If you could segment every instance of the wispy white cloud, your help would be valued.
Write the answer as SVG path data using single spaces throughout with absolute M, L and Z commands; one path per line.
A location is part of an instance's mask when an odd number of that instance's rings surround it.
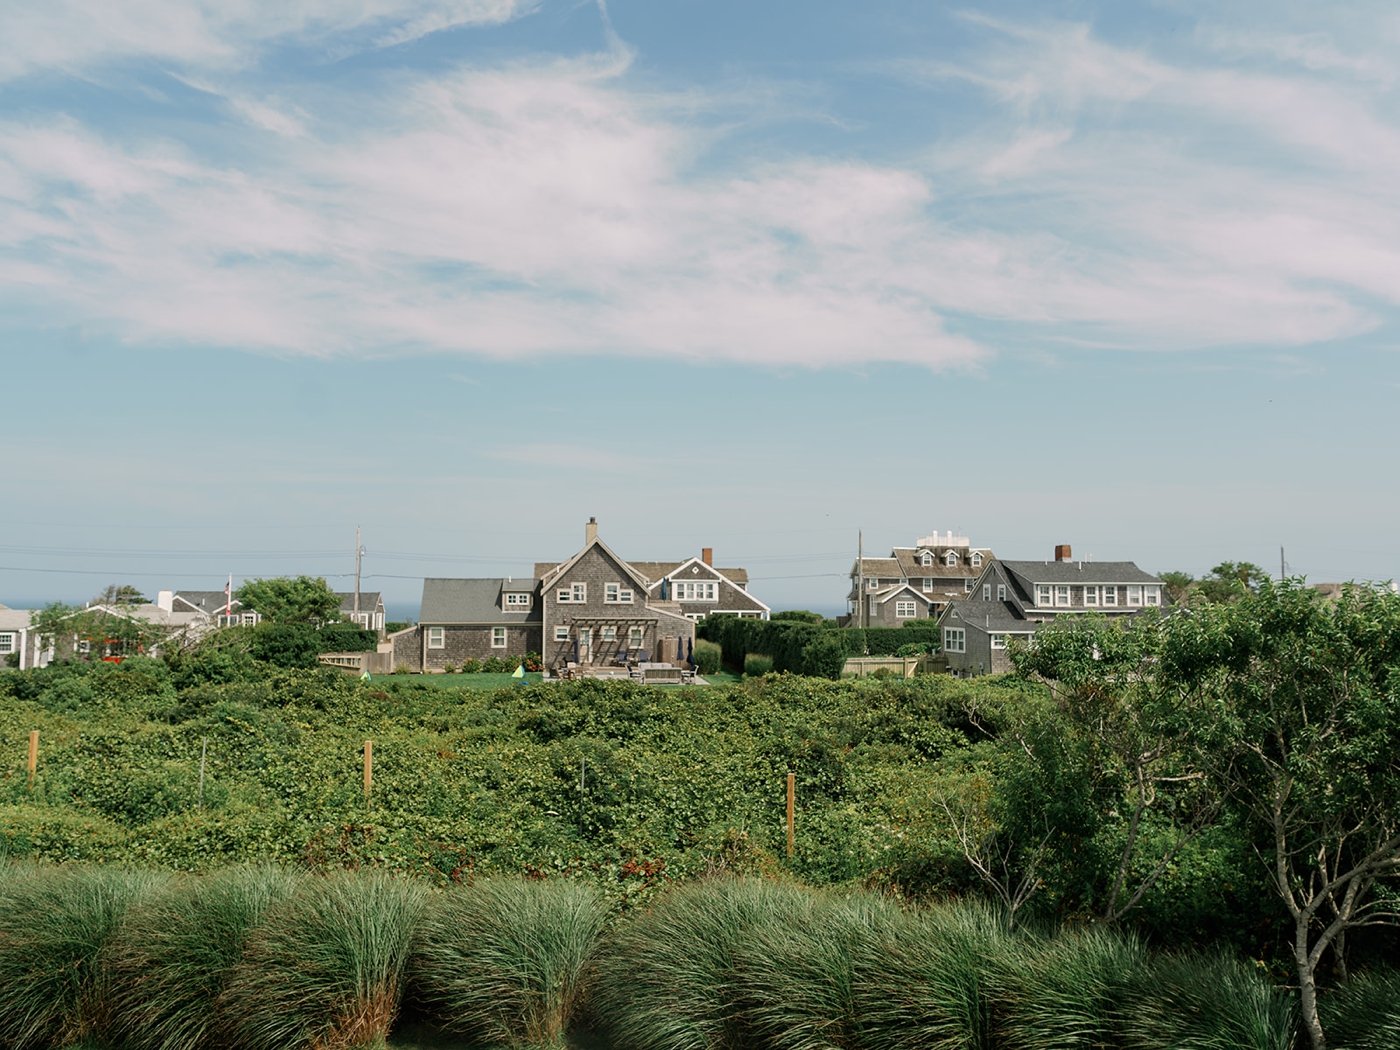
M 1190 64 L 1107 43 L 1084 25 L 1014 23 L 977 18 L 987 45 L 969 61 L 891 66 L 922 91 L 956 77 L 985 91 L 986 108 L 974 131 L 930 145 L 921 163 L 881 164 L 816 157 L 761 157 L 707 176 L 693 164 L 711 135 L 685 118 L 690 105 L 628 89 L 629 51 L 376 81 L 349 98 L 241 93 L 190 75 L 189 82 L 224 95 L 249 126 L 227 162 L 175 141 L 107 137 L 75 121 L 0 124 L 0 274 L 14 287 L 88 317 L 114 322 L 131 338 L 324 355 L 433 350 L 505 357 L 600 353 L 819 366 L 891 360 L 974 368 L 1014 325 L 1026 341 L 1153 349 L 1260 343 L 1297 347 L 1364 332 L 1400 300 L 1400 195 L 1391 175 L 1400 165 L 1400 123 L 1373 80 L 1234 68 L 1208 48 Z M 332 20 L 313 5 L 289 17 L 287 33 L 320 31 Z M 483 2 L 451 9 L 496 18 L 524 8 Z M 387 16 L 384 0 L 361 10 L 362 23 Z
M 43 3 L 9 3 L 0 6 L 0 81 L 42 70 L 84 73 L 107 63 L 150 58 L 184 69 L 223 70 L 244 68 L 255 62 L 264 48 L 273 42 L 340 43 L 346 34 L 366 33 L 365 46 L 393 46 L 454 26 L 503 23 L 535 9 L 539 0 L 124 0 L 115 4 L 98 0 L 47 0 Z

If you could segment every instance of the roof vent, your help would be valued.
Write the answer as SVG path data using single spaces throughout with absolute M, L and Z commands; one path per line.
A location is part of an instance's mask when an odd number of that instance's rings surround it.
M 1055 545 L 1054 552 L 1055 562 L 1067 562 L 1072 561 L 1071 545 L 1067 544 Z

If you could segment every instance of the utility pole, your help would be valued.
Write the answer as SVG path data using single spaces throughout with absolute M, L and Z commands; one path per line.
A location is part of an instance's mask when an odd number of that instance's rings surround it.
M 1284 548 L 1281 544 L 1280 549 L 1280 582 L 1284 581 L 1286 577 L 1286 564 L 1284 554 Z
M 857 627 L 861 628 L 865 627 L 864 604 L 863 553 L 863 531 L 858 529 L 857 596 Z
M 363 550 L 361 543 L 361 527 L 357 524 L 356 537 L 355 572 L 354 607 L 354 619 L 357 627 L 359 626 L 361 561 Z

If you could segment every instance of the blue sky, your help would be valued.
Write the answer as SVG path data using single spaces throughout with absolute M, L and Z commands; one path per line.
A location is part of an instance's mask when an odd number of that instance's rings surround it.
M 107 583 L 215 588 L 223 577 L 311 571 L 344 585 L 356 523 L 365 527 L 367 583 L 407 609 L 423 575 L 516 574 L 577 549 L 589 514 L 624 557 L 684 557 L 710 545 L 721 563 L 744 565 L 773 607 L 839 608 L 858 528 L 871 551 L 951 528 L 1006 557 L 1043 557 L 1064 541 L 1079 553 L 1201 573 L 1222 559 L 1247 559 L 1324 579 L 1400 576 L 1396 324 L 1400 290 L 1400 114 L 1396 91 L 1400 17 L 1391 4 L 1302 4 L 556 3 L 549 0 L 132 0 L 120 5 L 58 0 L 0 8 L 0 387 L 8 453 L 0 495 L 0 603 L 86 598 Z

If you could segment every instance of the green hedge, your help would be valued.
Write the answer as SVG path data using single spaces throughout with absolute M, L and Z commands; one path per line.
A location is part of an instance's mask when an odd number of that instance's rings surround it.
M 832 679 L 838 679 L 845 664 L 846 654 L 835 632 L 812 625 L 789 621 L 767 621 L 729 616 L 707 618 L 697 629 L 698 636 L 721 645 L 723 662 L 737 672 L 743 672 L 748 654 L 759 653 L 771 657 L 774 671 Z
M 882 656 L 898 655 L 910 644 L 938 648 L 939 632 L 931 620 L 896 628 L 826 628 L 794 621 L 765 621 L 728 616 L 709 617 L 698 626 L 697 635 L 720 645 L 724 663 L 736 671 L 742 671 L 748 653 L 761 653 L 772 657 L 775 670 L 826 678 L 839 678 L 846 657 L 863 655 Z

